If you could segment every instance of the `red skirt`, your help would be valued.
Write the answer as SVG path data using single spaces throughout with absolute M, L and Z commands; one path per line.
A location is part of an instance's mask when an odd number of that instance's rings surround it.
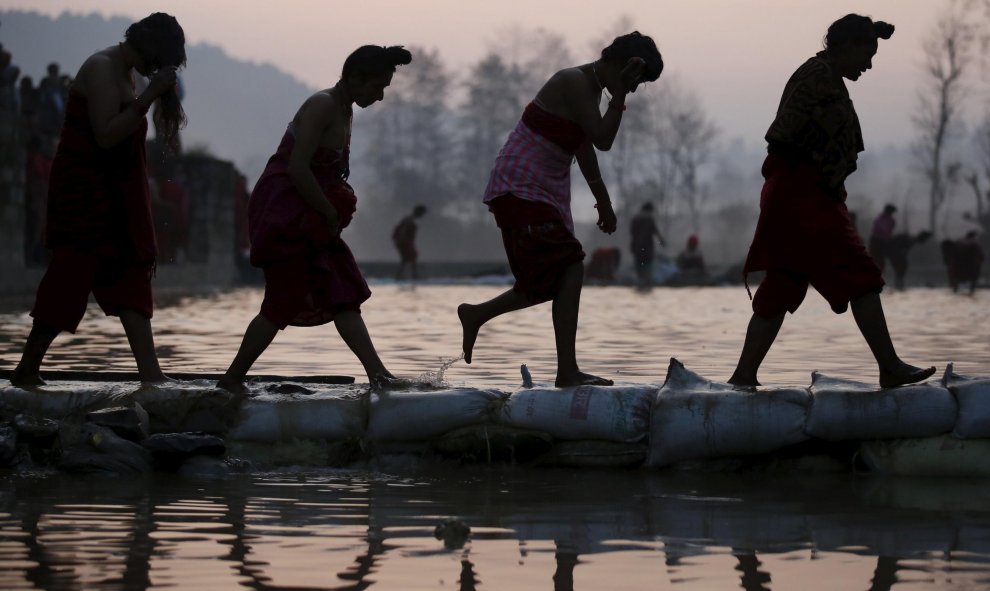
M 489 205 L 501 230 L 503 242 L 510 268 L 516 281 L 512 290 L 522 293 L 532 302 L 537 303 L 551 300 L 557 295 L 562 277 L 566 269 L 573 264 L 583 261 L 585 254 L 580 243 L 567 228 L 557 209 L 548 204 L 521 199 L 511 194 L 496 197 Z
M 787 311 L 794 312 L 800 306 L 809 284 L 822 294 L 836 313 L 843 313 L 850 301 L 870 292 L 882 290 L 884 283 L 879 269 L 870 256 L 851 220 L 844 202 L 831 195 L 823 188 L 820 175 L 811 163 L 790 164 L 782 156 L 770 155 L 765 160 L 762 171 L 765 181 L 761 196 L 761 211 L 754 238 L 745 263 L 744 272 L 767 271 L 767 276 L 754 296 L 753 309 L 759 315 L 769 317 Z

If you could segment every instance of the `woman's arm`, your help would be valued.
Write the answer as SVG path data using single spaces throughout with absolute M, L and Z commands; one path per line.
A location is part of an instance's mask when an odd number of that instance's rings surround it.
M 597 224 L 603 232 L 610 234 L 616 230 L 617 220 L 612 206 L 607 188 L 602 178 L 594 147 L 590 140 L 585 140 L 575 154 L 581 172 L 588 184 L 596 201 L 596 207 L 599 213 L 599 218 Z
M 339 218 L 336 210 L 325 197 L 322 190 L 311 169 L 311 161 L 327 128 L 333 125 L 337 116 L 337 110 L 332 97 L 322 92 L 314 95 L 305 102 L 294 125 L 295 142 L 289 159 L 288 174 L 299 194 L 306 204 L 322 215 L 326 220 L 333 236 L 339 234 Z
M 176 68 L 172 67 L 162 69 L 153 77 L 145 91 L 138 97 L 130 108 L 120 111 L 119 81 L 115 70 L 116 66 L 107 55 L 97 54 L 88 59 L 79 72 L 79 77 L 84 80 L 90 123 L 97 145 L 102 148 L 113 147 L 134 133 L 150 107 L 157 98 L 176 83 Z
M 563 81 L 565 85 L 564 94 L 568 99 L 578 122 L 595 148 L 607 152 L 611 147 L 617 134 L 625 106 L 625 100 L 628 90 L 642 74 L 646 64 L 640 58 L 630 58 L 622 73 L 623 87 L 612 96 L 604 115 L 599 113 L 598 95 L 589 88 L 585 74 L 579 70 L 568 70 Z

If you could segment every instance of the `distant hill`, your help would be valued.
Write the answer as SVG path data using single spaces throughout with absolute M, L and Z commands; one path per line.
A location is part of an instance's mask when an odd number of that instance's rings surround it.
M 233 58 L 218 47 L 206 44 L 187 45 L 188 67 L 181 73 L 186 91 L 184 104 L 190 123 L 182 135 L 185 146 L 207 146 L 210 152 L 220 158 L 233 161 L 248 177 L 251 183 L 259 177 L 267 159 L 274 150 L 290 118 L 304 99 L 315 90 L 272 65 L 254 63 Z M 54 19 L 33 12 L 15 11 L 0 11 L 0 43 L 13 55 L 13 63 L 36 81 L 44 75 L 47 64 L 57 62 L 65 73 L 74 74 L 85 58 L 95 51 L 122 40 L 130 19 L 65 13 Z

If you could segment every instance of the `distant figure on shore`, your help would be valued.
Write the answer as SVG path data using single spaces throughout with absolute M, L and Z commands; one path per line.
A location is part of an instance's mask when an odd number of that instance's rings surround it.
M 372 295 L 347 244 L 341 239 L 341 231 L 350 224 L 358 201 L 348 181 L 353 105 L 366 108 L 383 99 L 397 66 L 411 63 L 411 53 L 400 46 L 388 47 L 365 45 L 352 52 L 344 62 L 341 77 L 333 87 L 316 92 L 304 102 L 294 116 L 276 150 L 254 188 L 248 209 L 252 264 L 264 271 L 265 293 L 259 314 L 249 324 L 236 357 L 217 385 L 235 393 L 243 393 L 245 376 L 259 356 L 265 351 L 279 331 L 288 326 L 319 326 L 333 321 L 339 334 L 362 364 L 373 387 L 382 387 L 397 381 L 378 356 L 361 315 L 360 306 Z
M 947 269 L 949 283 L 952 288 L 953 292 L 957 292 L 962 283 L 970 282 L 969 294 L 973 294 L 979 281 L 982 265 L 985 259 L 985 254 L 981 245 L 976 231 L 970 231 L 960 241 L 944 240 L 941 244 L 942 257 Z
M 889 240 L 886 246 L 886 254 L 887 258 L 890 262 L 895 275 L 895 285 L 896 289 L 903 290 L 905 287 L 905 279 L 908 267 L 908 255 L 910 251 L 915 245 L 924 243 L 931 238 L 932 234 L 927 231 L 923 231 L 916 235 L 911 235 L 907 233 L 901 233 L 893 235 Z
M 695 234 L 691 234 L 686 241 L 685 249 L 678 254 L 676 262 L 681 272 L 705 273 L 706 269 L 704 259 L 699 249 L 699 237 Z
M 743 387 L 758 386 L 757 373 L 782 324 L 786 312 L 794 313 L 803 301 L 810 283 L 829 303 L 834 312 L 841 313 L 851 306 L 853 315 L 876 360 L 882 388 L 922 381 L 934 373 L 935 367 L 920 368 L 909 365 L 897 356 L 887 328 L 879 294 L 884 284 L 879 268 L 870 256 L 846 213 L 844 180 L 857 168 L 858 153 L 864 150 L 860 125 L 843 79 L 856 80 L 870 68 L 880 39 L 889 39 L 894 31 L 893 25 L 851 13 L 830 25 L 825 40 L 825 49 L 799 67 L 786 84 L 776 117 L 767 133 L 768 155 L 761 170 L 766 181 L 762 191 L 760 216 L 743 272 L 767 271 L 753 299 L 753 312 L 739 362 L 729 382 Z
M 416 205 L 411 214 L 404 217 L 394 228 L 392 234 L 392 240 L 399 253 L 400 262 L 395 279 L 400 280 L 404 278 L 407 265 L 410 270 L 410 276 L 412 280 L 418 279 L 418 271 L 417 266 L 418 254 L 415 244 L 417 229 L 416 220 L 426 214 L 427 208 L 422 205 Z
M 161 101 L 162 128 L 173 134 L 186 120 L 174 93 L 177 69 L 185 64 L 184 32 L 174 17 L 157 12 L 127 27 L 124 41 L 93 54 L 82 65 L 72 87 L 58 148 L 51 166 L 46 227 L 48 247 L 53 254 L 39 287 L 32 315 L 35 319 L 20 362 L 10 377 L 15 385 L 41 385 L 40 366 L 50 345 L 60 331 L 74 332 L 83 317 L 91 291 L 106 315 L 119 315 L 137 364 L 139 377 L 144 383 L 165 381 L 155 351 L 150 321 L 153 311 L 151 280 L 157 257 L 145 156 L 146 114 L 154 102 Z M 132 70 L 152 79 L 146 89 L 135 97 Z
M 653 281 L 652 271 L 655 254 L 654 246 L 656 242 L 663 248 L 664 242 L 656 223 L 654 216 L 654 206 L 650 201 L 642 205 L 639 212 L 634 215 L 630 223 L 631 247 L 638 284 L 643 287 L 652 285 Z
M 613 247 L 604 247 L 594 249 L 585 270 L 585 274 L 588 279 L 596 280 L 603 283 L 610 283 L 614 281 L 621 261 L 621 252 L 619 248 Z
M 882 274 L 885 269 L 886 261 L 889 257 L 890 242 L 893 236 L 896 225 L 896 221 L 893 215 L 897 210 L 895 205 L 887 203 L 883 210 L 874 221 L 869 239 L 869 252 Z
M 483 199 L 495 216 L 515 281 L 513 288 L 479 305 L 461 304 L 457 311 L 463 330 L 464 361 L 471 364 L 474 344 L 481 326 L 497 316 L 551 300 L 557 355 L 556 386 L 561 387 L 589 384 L 612 384 L 610 380 L 581 372 L 576 361 L 575 343 L 585 254 L 574 233 L 570 201 L 570 164 L 575 157 L 597 203 L 599 229 L 608 234 L 615 232 L 617 220 L 598 165 L 595 149 L 609 151 L 618 131 L 628 92 L 634 92 L 640 83 L 657 80 L 664 66 L 653 39 L 635 32 L 615 38 L 596 61 L 558 71 L 548 80 L 525 110 L 497 156 Z M 603 90 L 610 96 L 604 116 L 598 111 Z

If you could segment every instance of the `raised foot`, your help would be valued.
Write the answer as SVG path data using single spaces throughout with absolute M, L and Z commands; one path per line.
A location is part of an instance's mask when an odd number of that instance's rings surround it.
M 27 388 L 46 385 L 46 382 L 40 377 L 40 373 L 36 372 L 27 372 L 16 369 L 10 374 L 9 379 L 10 383 L 14 386 L 23 388 Z
M 464 359 L 467 364 L 471 364 L 472 360 L 473 347 L 480 329 L 480 325 L 473 317 L 472 311 L 475 306 L 463 303 L 457 307 L 457 314 L 462 326 L 462 348 Z
M 895 371 L 889 371 L 881 370 L 879 380 L 881 388 L 888 388 L 920 382 L 932 376 L 936 370 L 934 366 L 926 368 L 919 368 L 906 364 L 904 364 Z
M 585 385 L 606 386 L 610 386 L 615 383 L 611 380 L 582 372 L 577 372 L 576 374 L 567 376 L 558 376 L 555 382 L 555 386 L 560 388 L 565 387 L 569 387 Z

